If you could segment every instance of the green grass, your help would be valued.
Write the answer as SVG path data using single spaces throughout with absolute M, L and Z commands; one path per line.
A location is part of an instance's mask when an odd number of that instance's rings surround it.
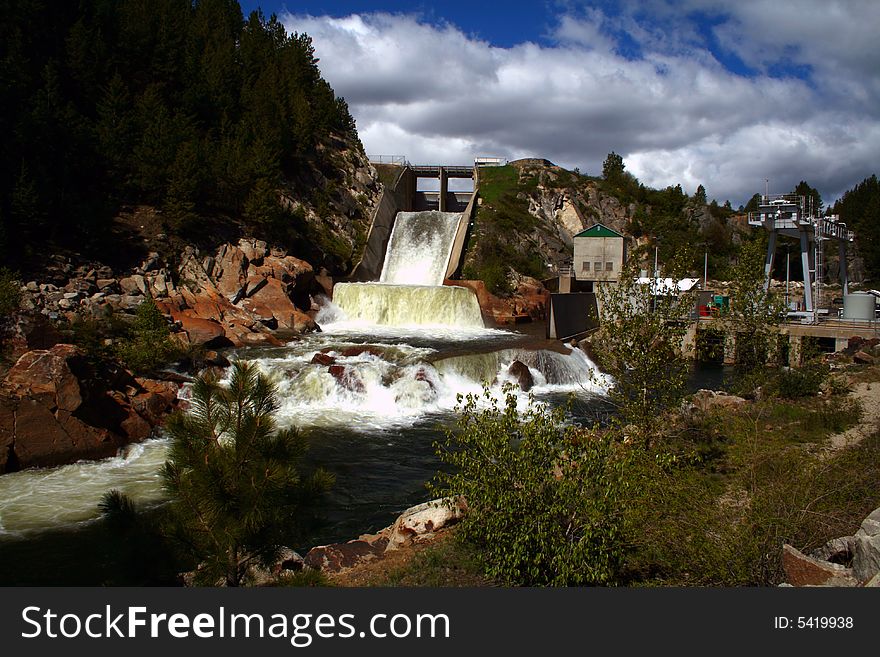
M 477 557 L 472 548 L 458 539 L 453 535 L 447 534 L 424 549 L 417 551 L 406 565 L 390 570 L 384 577 L 373 582 L 373 586 L 406 587 L 470 587 L 491 585 L 491 582 L 484 577 Z
M 480 169 L 479 175 L 480 179 L 479 192 L 485 203 L 492 204 L 496 203 L 503 195 L 516 189 L 519 179 L 519 172 L 517 168 L 509 165 L 501 167 L 487 167 Z

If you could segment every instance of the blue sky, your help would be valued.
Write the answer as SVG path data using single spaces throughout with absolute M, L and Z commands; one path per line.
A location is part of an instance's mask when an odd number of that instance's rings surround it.
M 475 156 L 544 157 L 566 167 L 597 173 L 606 154 L 613 150 L 623 155 L 627 168 L 647 184 L 657 187 L 680 184 L 690 193 L 703 183 L 710 197 L 742 204 L 770 178 L 771 192 L 787 192 L 805 178 L 830 202 L 847 188 L 876 171 L 880 140 L 880 50 L 876 44 L 880 3 L 873 0 L 748 0 L 618 0 L 614 1 L 540 0 L 533 2 L 304 2 L 242 2 L 245 14 L 257 6 L 280 17 L 288 29 L 311 35 L 324 77 L 349 103 L 368 154 L 400 154 L 415 162 L 466 162 Z

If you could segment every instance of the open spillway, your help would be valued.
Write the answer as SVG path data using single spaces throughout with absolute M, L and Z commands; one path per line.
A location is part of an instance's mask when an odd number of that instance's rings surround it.
M 483 326 L 479 305 L 473 292 L 465 288 L 442 286 L 456 234 L 462 220 L 462 214 L 434 211 L 398 212 L 388 244 L 380 280 L 373 283 L 339 283 L 334 288 L 333 301 L 348 321 L 366 325 L 401 327 L 431 326 L 440 327 L 475 328 Z
M 401 212 L 397 214 L 389 241 L 379 282 L 384 284 L 438 286 L 442 285 L 456 234 L 463 214 L 434 211 L 423 211 L 421 212 Z

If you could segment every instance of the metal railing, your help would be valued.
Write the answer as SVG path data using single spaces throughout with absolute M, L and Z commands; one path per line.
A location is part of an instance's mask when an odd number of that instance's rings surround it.
M 405 155 L 371 155 L 367 157 L 371 163 L 378 164 L 391 164 L 403 166 L 407 166 L 409 163 Z

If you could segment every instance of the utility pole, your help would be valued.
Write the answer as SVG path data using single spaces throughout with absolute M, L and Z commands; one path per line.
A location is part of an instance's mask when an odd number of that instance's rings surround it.
M 703 287 L 705 291 L 707 288 L 707 282 L 708 260 L 708 252 L 707 247 L 704 253 L 704 276 Z

